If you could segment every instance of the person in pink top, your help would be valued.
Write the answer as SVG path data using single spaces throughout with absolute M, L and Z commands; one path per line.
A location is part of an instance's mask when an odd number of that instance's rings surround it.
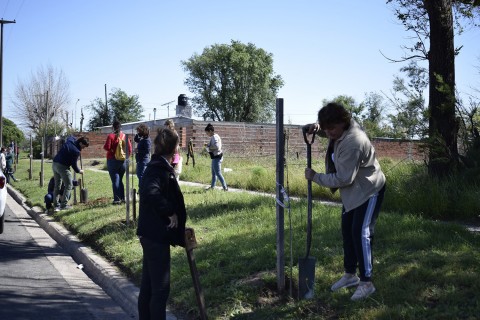
M 176 179 L 177 179 L 178 182 L 182 169 L 182 162 L 183 158 L 180 156 L 179 152 L 179 148 L 178 146 L 176 152 L 173 157 L 171 164 L 174 169 Z M 175 129 L 175 125 L 172 119 L 167 119 L 164 124 L 166 128 L 168 128 L 178 134 Z
M 121 130 L 121 125 L 119 121 L 115 120 L 112 126 L 113 132 L 108 135 L 103 149 L 107 151 L 106 157 L 107 159 L 107 168 L 112 182 L 113 196 L 113 204 L 120 204 L 125 201 L 125 193 L 123 181 L 123 177 L 126 171 L 126 160 L 117 159 L 115 155 L 117 146 L 122 139 L 124 144 L 124 145 L 128 145 L 128 151 L 130 155 L 132 151 L 132 146 L 129 139 L 127 144 L 125 134 Z

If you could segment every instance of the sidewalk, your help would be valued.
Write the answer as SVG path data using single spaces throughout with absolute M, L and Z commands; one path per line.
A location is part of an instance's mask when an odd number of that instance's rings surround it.
M 137 301 L 138 301 L 139 288 L 122 275 L 118 269 L 81 242 L 78 238 L 67 230 L 60 224 L 56 222 L 38 207 L 29 208 L 25 203 L 25 199 L 21 193 L 8 184 L 8 193 L 17 203 L 23 207 L 26 211 L 47 233 L 52 238 L 73 258 L 78 265 L 83 265 L 83 271 L 98 285 L 134 319 L 138 319 Z M 177 317 L 167 310 L 167 320 L 177 320 Z

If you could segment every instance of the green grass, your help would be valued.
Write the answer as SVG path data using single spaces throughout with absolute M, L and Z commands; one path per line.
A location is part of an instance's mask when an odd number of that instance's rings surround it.
M 438 209 L 448 205 L 442 190 L 449 190 L 438 185 L 431 198 L 410 194 L 428 187 L 413 183 L 421 181 L 421 167 L 384 161 L 383 165 L 389 181 L 388 197 L 376 227 L 374 247 L 374 281 L 378 291 L 365 301 L 351 303 L 349 299 L 353 291 L 344 289 L 334 293 L 329 292 L 330 285 L 342 274 L 343 266 L 340 227 L 340 208 L 315 202 L 313 206 L 313 238 L 311 255 L 316 258 L 315 299 L 298 301 L 286 295 L 278 295 L 276 288 L 276 211 L 274 198 L 240 192 L 206 191 L 202 188 L 182 186 L 189 216 L 187 225 L 194 228 L 199 246 L 194 252 L 210 319 L 476 319 L 480 313 L 480 281 L 478 275 L 480 236 L 467 231 L 457 223 L 433 221 L 414 211 L 422 207 L 418 202 L 426 202 Z M 122 207 L 110 205 L 112 194 L 108 173 L 87 170 L 85 175 L 89 198 L 89 204 L 79 204 L 72 210 L 55 213 L 55 218 L 63 223 L 83 241 L 121 268 L 134 282 L 139 283 L 141 271 L 141 247 L 135 235 L 135 222 L 126 227 L 126 214 Z M 287 294 L 292 271 L 293 295 L 297 294 L 298 258 L 305 255 L 306 215 L 306 184 L 303 176 L 304 160 L 291 159 L 287 165 L 289 191 L 303 199 L 291 202 L 293 257 L 290 257 L 289 211 L 285 210 L 285 267 Z M 275 193 L 275 161 L 271 159 L 254 159 L 252 164 L 244 158 L 226 158 L 223 166 L 234 170 L 224 174 L 230 187 L 246 188 Z M 173 248 L 172 253 L 172 284 L 170 302 L 173 308 L 192 317 L 198 316 L 194 292 L 187 261 L 183 248 Z M 42 206 L 46 187 L 40 188 L 38 179 L 39 163 L 34 162 L 33 181 L 28 181 L 28 160 L 22 160 L 15 176 L 23 180 L 12 185 L 26 196 L 31 205 Z M 210 180 L 210 159 L 196 157 L 196 167 L 184 165 L 182 179 L 208 184 Z M 314 186 L 314 197 L 337 200 L 338 195 Z M 46 183 L 51 176 L 51 163 L 46 163 Z M 407 203 L 413 210 L 399 209 Z M 404 183 L 410 188 L 403 191 L 399 186 Z M 320 162 L 314 162 L 313 167 L 321 167 Z M 293 258 L 293 271 L 288 267 Z M 90 167 L 90 161 L 84 161 L 85 166 Z M 95 167 L 103 170 L 103 163 Z M 411 185 L 404 181 L 411 177 Z

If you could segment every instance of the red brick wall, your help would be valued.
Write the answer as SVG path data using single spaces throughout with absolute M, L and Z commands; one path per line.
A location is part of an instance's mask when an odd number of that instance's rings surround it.
M 245 156 L 254 155 L 276 155 L 276 124 L 259 124 L 228 122 L 210 122 L 214 125 L 216 133 L 220 135 L 224 152 L 229 155 Z M 379 158 L 386 157 L 398 160 L 407 159 L 423 160 L 423 154 L 419 149 L 419 143 L 409 141 L 379 138 L 374 138 L 372 142 Z M 180 137 L 180 147 L 185 153 L 189 141 L 192 140 L 195 153 L 199 153 L 209 138 L 205 133 L 204 129 L 209 122 L 190 120 L 175 124 Z M 306 154 L 306 147 L 300 125 L 284 125 L 287 139 L 285 149 L 291 155 L 297 154 L 301 156 Z M 90 146 L 82 151 L 82 157 L 86 159 L 91 158 L 101 158 L 107 156 L 103 148 L 107 135 L 106 133 L 90 132 L 81 133 L 90 140 Z M 312 154 L 322 155 L 326 147 L 326 139 L 316 137 L 312 149 Z M 153 142 L 156 134 L 156 130 L 151 130 L 150 136 Z M 129 139 L 133 140 L 130 134 Z

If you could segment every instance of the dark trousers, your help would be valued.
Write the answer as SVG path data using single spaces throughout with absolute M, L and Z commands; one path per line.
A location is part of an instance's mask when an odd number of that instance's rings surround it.
M 360 281 L 371 281 L 373 266 L 372 244 L 374 233 L 374 229 L 384 196 L 385 185 L 379 193 L 371 197 L 365 203 L 354 209 L 348 212 L 342 209 L 342 228 L 344 259 L 344 267 L 346 273 L 355 274 L 358 266 Z
M 154 242 L 142 237 L 140 240 L 143 251 L 143 261 L 142 278 L 138 302 L 139 320 L 157 320 L 166 319 L 166 305 L 170 290 L 170 244 L 161 244 Z

